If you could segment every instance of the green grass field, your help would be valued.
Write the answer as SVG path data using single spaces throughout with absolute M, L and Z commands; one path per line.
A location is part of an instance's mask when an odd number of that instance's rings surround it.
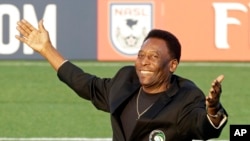
M 57 78 L 56 73 L 46 61 L 0 61 L 0 133 L 0 137 L 13 137 L 17 138 L 34 137 L 105 137 L 111 137 L 111 129 L 110 125 L 109 114 L 96 110 L 89 102 L 78 97 L 76 94 Z M 229 139 L 229 124 L 250 124 L 250 111 L 248 107 L 250 100 L 248 87 L 250 83 L 250 63 L 194 63 L 182 62 L 179 67 L 176 74 L 192 79 L 207 95 L 211 82 L 220 74 L 224 74 L 225 78 L 223 82 L 223 92 L 221 97 L 221 101 L 229 114 L 229 118 L 228 123 L 224 129 L 219 139 Z M 129 62 L 124 63 L 120 62 L 93 62 L 75 61 L 75 63 L 86 71 L 101 77 L 112 77 L 118 69 L 124 65 L 134 64 Z

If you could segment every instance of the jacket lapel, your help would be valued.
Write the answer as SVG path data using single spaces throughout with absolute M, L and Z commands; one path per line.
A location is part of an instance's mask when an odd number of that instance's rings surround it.
M 112 91 L 112 95 L 115 95 L 111 98 L 110 102 L 111 101 L 110 111 L 112 115 L 119 107 L 120 106 L 122 106 L 124 102 L 128 100 L 129 98 L 130 97 L 138 91 L 140 87 L 140 85 L 139 81 L 137 82 L 131 83 L 125 82 L 128 84 L 122 85 L 124 86 L 117 89 L 113 89 Z
M 144 119 L 149 120 L 154 118 L 171 100 L 171 99 L 172 98 L 167 95 L 162 96 L 164 97 L 159 97 L 159 101 L 158 99 L 157 102 L 144 114 L 139 118 L 141 119 L 138 119 L 138 122 L 134 129 L 133 133 L 132 133 L 130 138 L 129 141 L 140 140 L 140 135 L 144 134 L 145 131 L 148 131 L 144 129 L 148 129 L 149 122 L 143 123 L 139 121 L 143 121 Z
M 153 105 L 146 113 L 141 116 L 141 119 L 145 118 L 150 119 L 154 118 L 171 100 L 171 97 L 167 96 L 169 95 L 164 95 L 166 96 L 161 97 L 163 96 L 159 97 L 159 101 L 158 99 L 154 105 L 153 103 Z
M 176 81 L 175 76 L 174 78 L 171 84 L 173 84 L 172 85 L 169 90 L 168 90 L 161 96 L 159 98 L 151 108 L 137 120 L 145 120 L 143 119 L 149 120 L 155 118 L 158 114 L 167 104 L 171 102 L 172 98 L 178 91 L 179 87 Z M 149 123 L 150 122 L 142 124 L 138 121 L 138 123 L 135 128 L 134 132 L 132 134 L 130 140 L 133 140 L 138 139 L 139 135 L 144 133 L 141 132 L 145 131 L 144 129 L 149 127 L 147 127 Z

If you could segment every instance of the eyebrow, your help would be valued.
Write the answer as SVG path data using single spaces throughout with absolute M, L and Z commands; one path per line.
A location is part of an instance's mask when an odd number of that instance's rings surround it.
M 160 51 L 150 50 L 146 52 L 150 52 L 151 53 L 152 52 L 157 54 L 161 54 L 158 52 Z M 139 49 L 139 53 L 144 52 L 146 51 L 140 50 Z

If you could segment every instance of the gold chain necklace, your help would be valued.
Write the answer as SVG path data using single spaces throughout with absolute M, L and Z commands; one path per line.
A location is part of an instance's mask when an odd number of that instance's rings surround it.
M 138 93 L 136 103 L 136 107 L 138 118 L 136 119 L 140 119 L 140 117 L 152 107 L 153 103 L 142 112 L 140 114 L 139 109 L 139 97 L 141 93 L 141 89 L 142 89 L 141 87 Z

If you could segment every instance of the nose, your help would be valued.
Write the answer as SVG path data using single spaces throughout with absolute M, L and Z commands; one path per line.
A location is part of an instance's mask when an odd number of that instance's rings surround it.
M 141 63 L 142 65 L 146 65 L 150 64 L 150 61 L 149 56 L 146 56 L 142 58 Z

